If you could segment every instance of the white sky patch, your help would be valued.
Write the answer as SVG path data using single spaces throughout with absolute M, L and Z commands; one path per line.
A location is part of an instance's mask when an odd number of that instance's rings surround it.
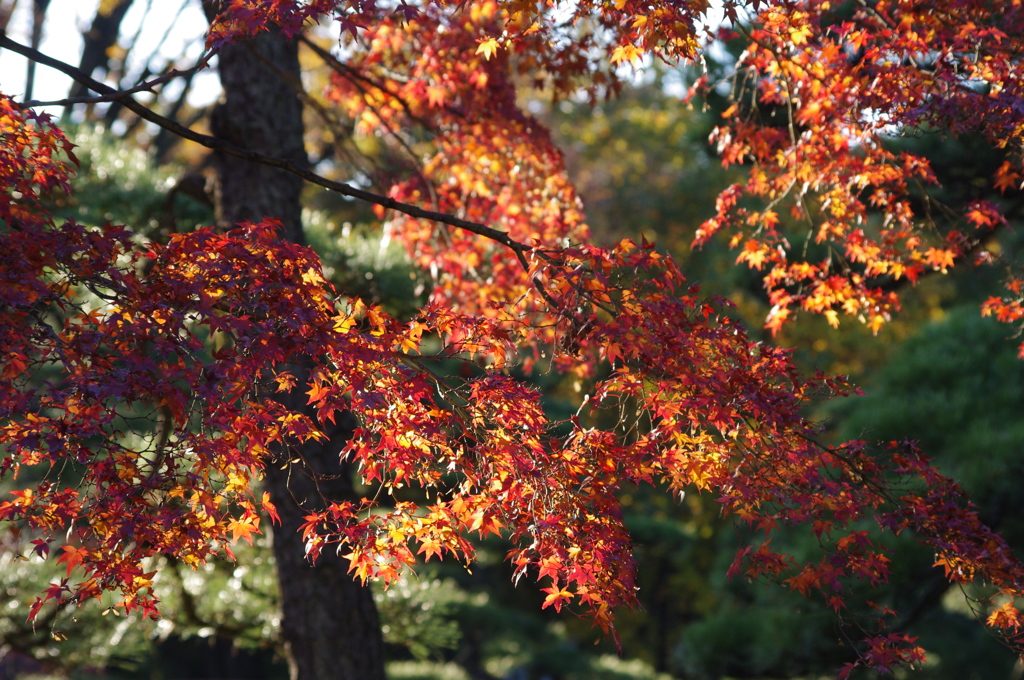
M 121 26 L 120 47 L 128 51 L 128 74 L 133 81 L 139 76 L 149 60 L 154 69 L 161 69 L 171 60 L 179 68 L 190 68 L 203 53 L 206 21 L 198 0 L 135 0 Z M 81 33 L 89 27 L 100 0 L 52 0 L 47 12 L 40 52 L 75 66 L 79 63 L 83 43 Z M 28 60 L 8 50 L 0 50 L 0 91 L 19 100 L 24 96 Z M 72 82 L 69 77 L 44 65 L 37 65 L 33 99 L 41 101 L 59 100 L 68 95 Z M 220 92 L 219 82 L 214 68 L 209 68 L 195 77 L 189 100 L 194 106 L 204 106 L 216 100 Z M 25 45 L 30 43 L 32 23 L 31 2 L 19 2 L 6 32 L 10 38 Z M 42 110 L 58 116 L 61 112 L 61 107 L 47 107 Z M 180 84 L 168 84 L 170 95 L 180 90 Z

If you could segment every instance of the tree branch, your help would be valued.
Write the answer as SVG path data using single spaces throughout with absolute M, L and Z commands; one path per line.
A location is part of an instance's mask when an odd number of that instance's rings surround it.
M 514 252 L 525 269 L 529 268 L 523 253 L 530 252 L 533 248 L 510 237 L 508 233 L 445 213 L 428 210 L 346 184 L 331 180 L 287 160 L 270 156 L 239 147 L 212 136 L 198 133 L 149 109 L 135 100 L 130 94 L 122 92 L 95 80 L 77 68 L 17 42 L 0 32 L 0 48 L 4 48 L 62 72 L 81 84 L 98 93 L 120 103 L 140 117 L 183 138 L 211 149 L 218 150 L 248 161 L 275 167 L 293 174 L 309 182 L 348 197 L 368 202 L 412 217 L 441 223 L 482 236 L 507 247 Z
M 113 92 L 92 97 L 82 96 L 70 97 L 58 100 L 48 101 L 31 100 L 21 103 L 25 107 L 50 106 L 66 106 L 81 103 L 98 103 L 115 101 L 142 91 L 152 91 L 152 88 L 180 77 L 187 78 L 206 67 L 213 53 L 206 53 L 194 66 L 183 71 L 173 69 L 162 75 L 128 89 Z M 0 35 L 0 40 L 6 37 Z

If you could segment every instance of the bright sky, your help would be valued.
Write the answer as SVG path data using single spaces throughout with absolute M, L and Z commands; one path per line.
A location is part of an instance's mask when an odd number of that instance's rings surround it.
M 198 0 L 135 0 L 122 25 L 121 47 L 129 49 L 129 73 L 138 75 L 147 60 L 156 50 L 162 56 L 153 63 L 155 69 L 162 68 L 166 59 L 176 60 L 179 67 L 190 67 L 202 53 L 206 22 Z M 41 52 L 77 66 L 82 46 L 81 31 L 88 28 L 101 0 L 51 0 L 45 24 Z M 8 50 L 1 50 L 0 55 L 0 92 L 21 99 L 24 93 L 28 61 Z M 37 65 L 33 99 L 49 101 L 67 97 L 71 84 L 70 78 L 48 67 Z M 32 20 L 30 0 L 20 0 L 7 31 L 9 37 L 27 46 L 30 41 Z M 208 104 L 219 95 L 219 86 L 215 72 L 209 69 L 197 76 L 190 99 L 194 105 Z M 60 107 L 44 109 L 55 114 L 60 114 Z

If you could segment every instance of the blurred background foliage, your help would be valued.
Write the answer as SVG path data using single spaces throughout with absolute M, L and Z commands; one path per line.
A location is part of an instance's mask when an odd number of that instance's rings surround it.
M 634 488 L 622 493 L 626 521 L 635 539 L 642 611 L 622 612 L 617 624 L 623 655 L 584 620 L 540 610 L 542 595 L 528 583 L 513 589 L 504 541 L 493 537 L 479 544 L 479 562 L 469 571 L 448 562 L 427 564 L 385 592 L 376 592 L 394 680 L 613 680 L 826 678 L 852 656 L 847 640 L 827 607 L 773 585 L 729 580 L 724 575 L 744 537 L 742 531 L 721 518 L 715 498 L 697 493 L 674 499 L 658 488 Z M 803 368 L 852 375 L 866 394 L 820 408 L 831 438 L 916 439 L 940 467 L 960 481 L 987 520 L 1017 545 L 1024 545 L 1024 501 L 1017 491 L 1024 480 L 1024 362 L 1018 361 L 1007 327 L 979 318 L 977 303 L 992 291 L 998 272 L 972 269 L 943 277 L 930 275 L 905 295 L 905 312 L 875 336 L 853 323 L 832 330 L 819 318 L 799 318 L 773 341 L 792 347 Z M 62 569 L 30 555 L 28 544 L 10 543 L 0 555 L 0 680 L 35 676 L 164 680 L 180 678 L 284 679 L 288 673 L 279 655 L 278 617 L 270 535 L 234 547 L 238 561 L 210 563 L 196 571 L 175 564 L 162 564 L 157 583 L 166 616 L 156 623 L 117 615 L 104 602 L 50 612 L 33 627 L 24 622 L 28 604 Z M 722 169 L 706 142 L 720 103 L 690 106 L 671 94 L 689 74 L 657 68 L 647 79 L 600 103 L 565 101 L 550 107 L 525 102 L 551 127 L 585 202 L 597 242 L 646 237 L 674 256 L 705 294 L 726 297 L 757 338 L 768 307 L 756 273 L 735 265 L 735 254 L 717 242 L 696 253 L 689 247 L 694 231 L 713 209 L 716 194 L 739 176 Z M 155 164 L 148 149 L 130 144 L 97 127 L 82 126 L 73 131 L 82 164 L 74 197 L 55 206 L 61 215 L 87 224 L 126 223 L 144 238 L 159 240 L 213 220 L 206 169 L 197 157 L 189 164 Z M 913 678 L 955 680 L 1019 678 L 1024 668 L 977 624 L 966 595 L 948 587 L 927 553 L 908 538 L 897 542 L 891 582 L 872 599 L 905 612 L 895 626 L 918 636 L 930 656 Z M 305 220 L 308 242 L 322 255 L 327 275 L 339 290 L 377 300 L 397 316 L 409 316 L 422 300 L 425 280 L 364 207 L 309 188 Z M 977 159 L 964 144 L 934 136 L 907 141 L 933 158 L 952 203 L 977 194 Z M 536 376 L 555 418 L 566 408 L 565 393 L 577 389 L 550 375 Z M 777 538 L 798 553 L 815 550 L 813 537 L 795 533 Z M 1010 233 L 991 248 L 1019 252 L 1021 236 Z

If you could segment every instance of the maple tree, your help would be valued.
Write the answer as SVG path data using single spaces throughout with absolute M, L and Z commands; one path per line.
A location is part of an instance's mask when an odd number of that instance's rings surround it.
M 751 163 L 748 179 L 720 195 L 715 216 L 698 231 L 698 243 L 723 231 L 740 251 L 737 261 L 766 272 L 765 281 L 773 306 L 766 325 L 776 331 L 795 310 L 822 313 L 836 326 L 841 314 L 853 316 L 876 330 L 899 309 L 898 286 L 934 271 L 944 271 L 965 261 L 990 262 L 998 258 L 984 246 L 1007 223 L 996 201 L 978 195 L 963 205 L 946 205 L 928 190 L 939 183 L 926 156 L 892 146 L 897 136 L 973 134 L 1004 153 L 1002 160 L 986 179 L 995 190 L 1014 192 L 1020 189 L 1020 79 L 1012 65 L 1020 49 L 1020 11 L 1003 6 L 994 14 L 984 3 L 954 2 L 913 6 L 901 2 L 811 3 L 764 8 L 749 27 L 736 26 L 748 43 L 728 78 L 733 102 L 712 136 L 725 163 Z M 1010 273 L 1006 297 L 989 299 L 983 311 L 1010 323 L 1019 319 L 1019 276 Z M 803 228 L 787 231 L 779 225 L 784 207 Z M 744 195 L 762 198 L 761 206 L 752 210 L 741 202 Z
M 66 190 L 75 162 L 72 147 L 49 119 L 5 97 L 0 99 L 4 304 L 1 311 L 3 475 L 35 477 L 0 503 L 0 517 L 41 555 L 55 552 L 67 575 L 43 592 L 30 611 L 118 591 L 123 609 L 158 615 L 147 558 L 163 554 L 196 566 L 259 532 L 262 518 L 285 511 L 255 484 L 306 444 L 327 441 L 336 420 L 351 412 L 359 423 L 339 452 L 377 492 L 372 498 L 336 498 L 306 511 L 300 533 L 309 560 L 337 547 L 357 577 L 392 582 L 421 556 L 473 560 L 471 535 L 508 534 L 515 573 L 541 582 L 545 607 L 578 606 L 612 634 L 614 608 L 635 603 L 633 565 L 616 493 L 643 483 L 715 494 L 723 511 L 761 536 L 738 554 L 730 574 L 773 579 L 803 595 L 816 594 L 862 634 L 857 656 L 839 674 L 924 660 L 911 637 L 885 629 L 886 611 L 870 617 L 848 598 L 852 582 L 882 583 L 890 572 L 884 544 L 868 531 L 865 519 L 892 533 L 915 532 L 953 582 L 985 581 L 994 587 L 987 623 L 1018 644 L 1022 565 L 911 442 L 823 444 L 805 406 L 852 389 L 842 379 L 799 376 L 786 350 L 751 341 L 722 301 L 703 298 L 672 261 L 647 243 L 590 246 L 580 203 L 545 130 L 517 106 L 514 75 L 530 74 L 559 93 L 614 87 L 618 67 L 649 54 L 668 59 L 695 56 L 700 6 L 582 3 L 552 13 L 525 2 L 381 7 L 320 1 L 227 3 L 211 28 L 209 44 L 223 52 L 257 34 L 282 42 L 314 18 L 331 15 L 349 37 L 344 62 L 310 43 L 334 72 L 323 100 L 415 162 L 391 171 L 387 196 L 322 177 L 291 158 L 245 148 L 250 140 L 201 135 L 78 73 L 78 81 L 145 118 L 230 158 L 261 164 L 373 204 L 434 282 L 428 303 L 410 319 L 395 319 L 373 303 L 331 289 L 313 252 L 278 233 L 289 225 L 263 214 L 230 229 L 204 228 L 152 244 L 125 227 L 89 228 L 53 217 L 45 199 Z M 750 163 L 750 180 L 725 192 L 698 241 L 727 230 L 751 267 L 766 267 L 776 329 L 796 307 L 837 321 L 840 310 L 882 324 L 899 303 L 878 277 L 902 280 L 958 265 L 1004 222 L 995 204 L 976 200 L 942 233 L 916 210 L 910 185 L 932 181 L 926 159 L 887 148 L 885 135 L 908 128 L 980 131 L 1017 154 L 1016 9 L 995 29 L 991 9 L 962 1 L 923 8 L 867 3 L 837 11 L 825 2 L 765 4 L 745 33 L 750 43 L 734 75 L 735 100 L 715 134 L 726 163 Z M 588 388 L 575 417 L 550 421 L 537 392 L 511 371 L 573 374 Z M 808 240 L 832 245 L 831 258 L 793 263 L 776 208 L 785 203 L 811 223 Z M 807 526 L 821 553 L 803 560 L 772 548 L 772 534 L 782 525 Z M 1012 279 L 1006 300 L 991 299 L 985 309 L 1008 321 L 1020 320 L 1019 283 Z M 996 171 L 996 188 L 1010 189 L 1019 178 L 1013 155 Z M 433 502 L 386 501 L 392 493 L 409 486 L 425 489 Z M 441 359 L 461 361 L 466 370 L 454 376 L 435 369 Z M 758 106 L 783 110 L 782 127 L 760 118 Z M 739 202 L 742 193 L 769 200 L 758 212 Z M 2 46 L 48 61 L 3 37 Z

